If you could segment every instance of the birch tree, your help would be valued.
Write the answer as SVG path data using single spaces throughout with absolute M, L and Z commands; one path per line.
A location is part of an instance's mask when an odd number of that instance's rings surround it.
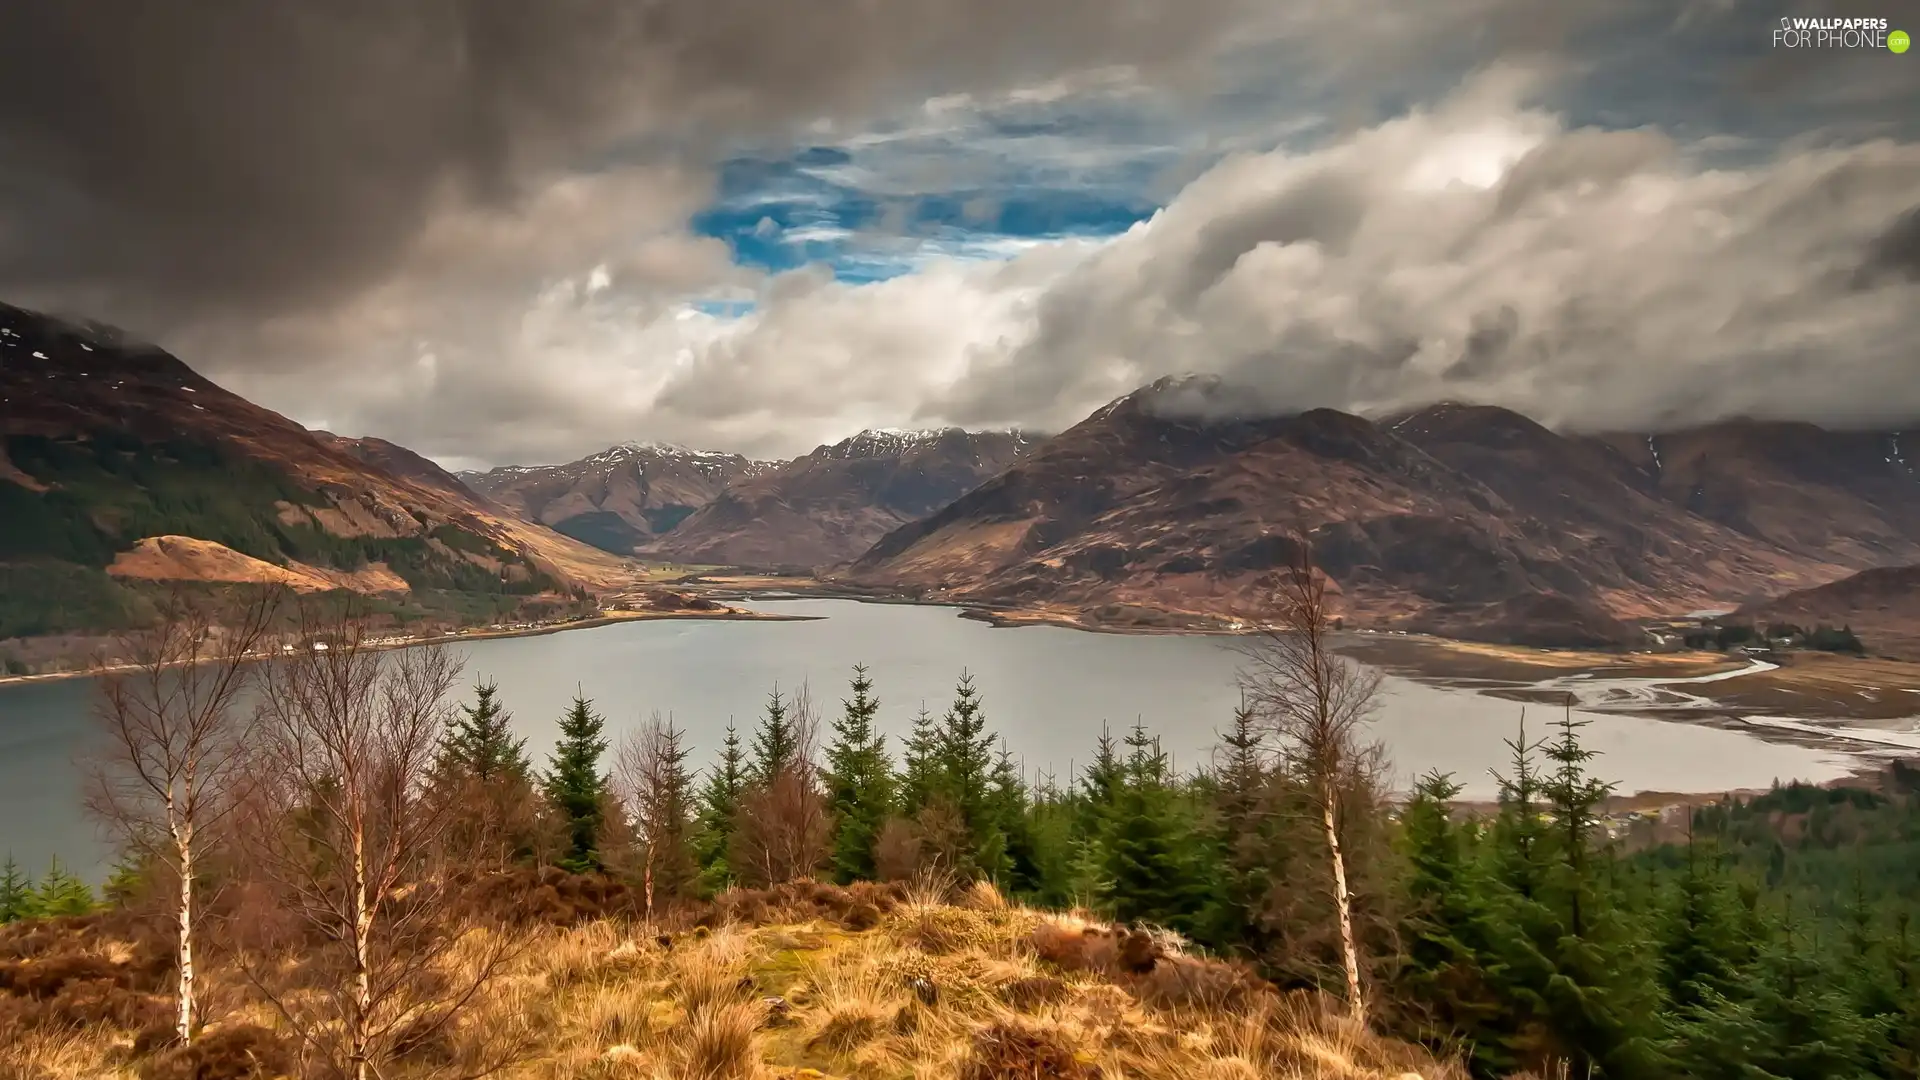
M 1332 647 L 1333 622 L 1327 580 L 1314 564 L 1309 542 L 1295 536 L 1293 561 L 1275 577 L 1261 621 L 1241 650 L 1248 662 L 1239 676 L 1246 706 L 1273 737 L 1285 766 L 1303 786 L 1325 846 L 1348 1009 L 1355 1021 L 1364 1024 L 1367 1017 L 1347 853 L 1343 849 L 1343 809 L 1348 791 L 1376 783 L 1382 757 L 1378 745 L 1362 740 L 1362 726 L 1375 708 L 1380 675 L 1335 653 Z
M 258 783 L 248 809 L 248 851 L 261 882 L 291 915 L 289 949 L 305 938 L 313 958 L 328 972 L 319 994 L 284 992 L 275 985 L 276 956 L 243 956 L 243 967 L 312 1053 L 352 1080 L 377 1076 L 405 1042 L 422 1040 L 445 1026 L 507 959 L 503 937 L 491 934 L 457 976 L 437 964 L 462 934 L 450 911 L 455 886 L 441 841 L 454 812 L 450 800 L 436 798 L 432 782 L 436 753 L 460 666 L 445 650 L 429 647 L 380 653 L 365 645 L 362 628 L 348 614 L 328 619 L 307 612 L 298 635 L 284 645 L 261 681 L 261 711 L 256 735 Z
M 772 701 L 756 738 L 756 767 L 740 801 L 735 829 L 730 839 L 729 866 L 743 884 L 758 886 L 774 885 L 815 874 L 828 857 L 832 836 L 832 821 L 814 762 L 820 719 L 805 683 L 784 705 Z
M 200 1019 L 196 991 L 197 918 L 206 905 L 198 893 L 207 853 L 218 847 L 247 775 L 243 756 L 252 731 L 251 713 L 242 699 L 281 596 L 277 590 L 259 590 L 220 605 L 176 591 L 161 602 L 156 623 L 121 639 L 122 665 L 98 667 L 100 745 L 87 766 L 89 809 L 114 832 L 136 864 L 161 868 L 170 881 L 170 912 L 176 939 L 175 1034 L 183 1042 L 190 1041 Z
M 692 779 L 686 765 L 690 752 L 684 745 L 682 731 L 655 712 L 643 726 L 626 734 L 617 750 L 614 781 L 621 801 L 630 811 L 639 860 L 646 919 L 654 916 L 657 903 L 681 900 L 691 893 L 697 874 L 691 842 L 693 806 Z

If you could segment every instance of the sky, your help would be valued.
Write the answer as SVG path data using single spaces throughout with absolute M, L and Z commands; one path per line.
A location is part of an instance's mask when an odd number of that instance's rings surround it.
M 1920 34 L 1917 0 L 815 0 L 206 0 L 177 10 L 28 0 L 0 7 L 0 300 L 109 321 L 168 348 L 219 383 L 312 427 L 395 440 L 455 468 L 570 460 L 629 439 L 786 457 L 872 426 L 1064 429 L 1112 399 L 1169 373 L 1225 376 L 1235 411 L 1287 412 L 1326 405 L 1375 415 L 1444 399 L 1503 404 L 1565 429 L 1658 429 L 1746 414 L 1852 427 L 1920 421 L 1920 50 L 1774 47 L 1783 16 L 1871 17 Z

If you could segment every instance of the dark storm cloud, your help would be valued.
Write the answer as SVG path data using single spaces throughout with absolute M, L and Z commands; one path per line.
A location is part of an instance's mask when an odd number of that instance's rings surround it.
M 1840 416 L 1920 406 L 1908 342 L 1916 272 L 1914 125 L 1920 61 L 1881 53 L 1777 54 L 1768 41 L 1780 14 L 1900 15 L 1914 0 L 1800 6 L 1773 0 L 799 0 L 188 0 L 174 5 L 0 1 L 0 297 L 103 317 L 155 336 L 218 379 L 303 421 L 475 462 L 569 458 L 623 438 L 657 438 L 770 453 L 796 452 L 865 424 L 956 421 L 1057 427 L 1155 375 L 1192 369 L 1233 376 L 1271 407 L 1390 405 L 1437 395 L 1495 400 L 1549 417 L 1633 425 L 1683 409 Z M 859 288 L 811 265 L 772 277 L 690 226 L 768 195 L 715 185 L 719 162 L 784 159 L 808 145 L 797 165 L 829 171 L 878 208 L 853 239 L 895 278 Z M 951 261 L 1022 210 L 1097 190 L 1130 218 L 1165 209 L 1111 241 L 1046 244 L 1005 263 Z M 914 236 L 918 209 L 932 206 L 936 235 Z
M 510 206 L 534 187 L 596 155 L 608 162 L 699 156 L 701 141 L 781 132 L 822 115 L 855 116 L 909 94 L 1061 68 L 1092 57 L 1155 65 L 1206 52 L 1238 0 L 1113 4 L 1103 0 L 892 0 L 878 5 L 861 0 L 210 0 L 164 5 L 23 1 L 0 6 L 0 195 L 7 209 L 0 235 L 0 290 L 15 297 L 46 298 L 167 329 L 210 314 L 264 313 L 336 301 L 390 274 L 433 214 L 471 205 Z

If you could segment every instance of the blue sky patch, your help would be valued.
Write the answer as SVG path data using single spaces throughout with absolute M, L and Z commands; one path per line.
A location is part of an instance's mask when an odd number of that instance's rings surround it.
M 720 169 L 715 201 L 691 221 L 695 232 L 727 241 L 740 265 L 776 272 L 816 263 L 826 263 L 841 281 L 880 281 L 907 272 L 931 258 L 1004 258 L 1027 243 L 1060 238 L 1099 238 L 1122 233 L 1160 208 L 1151 194 L 1164 152 L 1149 152 L 1147 161 L 1123 148 L 1084 168 L 1048 159 L 1049 146 L 1011 147 L 1007 144 L 1084 139 L 1089 134 L 1034 120 L 1015 125 L 1001 120 L 978 127 L 979 143 L 950 130 L 872 134 L 851 147 L 815 146 L 780 157 L 739 155 Z

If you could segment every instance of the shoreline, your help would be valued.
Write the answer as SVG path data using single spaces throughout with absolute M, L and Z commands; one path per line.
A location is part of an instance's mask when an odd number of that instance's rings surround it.
M 1350 631 L 1337 635 L 1334 651 L 1394 676 L 1432 687 L 1467 691 L 1494 700 L 1553 706 L 1564 704 L 1566 692 L 1539 685 L 1554 679 L 1628 680 L 1704 688 L 1725 686 L 1736 697 L 1746 696 L 1740 681 L 1780 672 L 1754 669 L 1750 660 L 1713 653 L 1646 653 L 1557 650 L 1473 642 L 1423 634 Z M 1715 700 L 1713 708 L 1636 707 L 1612 708 L 1575 705 L 1575 709 L 1737 731 L 1756 739 L 1826 751 L 1857 759 L 1860 765 L 1837 783 L 1859 783 L 1883 771 L 1889 761 L 1920 758 L 1920 747 L 1872 738 L 1873 727 L 1849 728 L 1884 719 L 1849 699 L 1824 703 L 1814 698 L 1800 702 L 1802 714 L 1790 725 L 1759 722 L 1771 712 L 1766 707 Z M 840 600 L 955 609 L 958 617 L 997 628 L 1052 626 L 1092 633 L 1218 637 L 1245 636 L 1244 630 L 1093 626 L 1055 612 L 1012 612 L 922 598 L 861 595 L 833 590 L 784 588 L 741 592 L 765 600 Z M 1691 799 L 1753 792 L 1743 790 L 1689 793 Z M 1674 793 L 1640 792 L 1613 796 L 1621 801 Z M 1920 721 L 1920 692 L 1911 711 L 1898 718 Z
M 1566 677 L 1686 683 L 1704 673 L 1741 672 L 1746 661 L 1719 654 L 1639 654 L 1494 645 L 1423 635 L 1347 631 L 1338 635 L 1333 646 L 1340 654 L 1422 685 L 1468 691 L 1491 699 L 1557 705 L 1562 693 L 1538 684 Z M 1575 703 L 1575 708 L 1740 731 L 1752 738 L 1828 751 L 1854 761 L 1846 774 L 1818 786 L 1872 786 L 1893 761 L 1920 758 L 1920 745 L 1906 746 L 1850 734 L 1848 720 L 1858 723 L 1865 717 L 1808 713 L 1794 727 L 1749 721 L 1764 710 L 1716 703 L 1714 708 L 1598 708 Z M 1217 628 L 1093 626 L 1060 611 L 1010 611 L 930 598 L 768 582 L 766 588 L 736 587 L 699 592 L 706 599 L 741 603 L 825 600 L 949 609 L 958 617 L 997 628 L 1052 626 L 1092 633 L 1216 637 L 1239 637 L 1250 632 Z M 832 616 L 773 612 L 730 606 L 717 611 L 612 609 L 595 616 L 560 623 L 497 629 L 475 628 L 404 640 L 385 640 L 365 645 L 374 652 L 471 641 L 543 636 L 630 622 L 674 620 L 781 622 L 824 621 Z M 1615 793 L 1608 804 L 1617 810 L 1695 805 L 1730 796 L 1758 794 L 1763 788 L 1692 791 L 1650 790 Z M 20 684 L 76 679 L 134 669 L 134 664 L 117 664 L 80 670 L 0 678 L 0 689 Z M 1742 682 L 1742 678 L 1708 681 L 1716 686 Z
M 1073 610 L 1015 609 L 959 599 L 951 599 L 806 579 L 754 579 L 751 574 L 730 575 L 695 575 L 673 581 L 678 586 L 706 589 L 701 595 L 719 601 L 764 600 L 833 600 L 946 608 L 956 610 L 958 617 L 1005 629 L 1033 626 L 1049 626 L 1091 633 L 1132 635 L 1233 636 L 1243 633 L 1224 626 L 1200 624 L 1213 617 L 1197 615 L 1169 616 L 1193 620 L 1184 625 L 1116 624 L 1089 621 Z
M 1334 648 L 1342 655 L 1423 684 L 1472 690 L 1488 697 L 1530 704 L 1560 704 L 1562 692 L 1538 685 L 1552 680 L 1590 678 L 1687 683 L 1705 676 L 1722 676 L 1693 691 L 1712 700 L 1716 708 L 1676 715 L 1676 710 L 1656 708 L 1607 710 L 1655 719 L 1713 723 L 1752 732 L 1756 737 L 1809 744 L 1879 747 L 1883 754 L 1897 747 L 1840 730 L 1820 732 L 1750 722 L 1749 717 L 1792 715 L 1812 727 L 1920 719 L 1920 664 L 1883 658 L 1842 658 L 1822 653 L 1787 653 L 1774 671 L 1747 673 L 1748 658 L 1707 651 L 1673 652 L 1549 648 L 1469 641 L 1422 633 L 1354 630 L 1337 633 Z M 1082 613 L 1063 609 L 1017 609 L 866 589 L 810 579 L 759 579 L 744 575 L 698 575 L 682 583 L 722 585 L 708 597 L 731 600 L 838 600 L 937 607 L 955 610 L 957 617 L 999 629 L 1045 626 L 1102 634 L 1150 636 L 1239 637 L 1252 632 L 1218 625 L 1112 625 L 1086 621 Z
M 1622 708 L 1601 710 L 1658 719 L 1739 728 L 1761 738 L 1801 743 L 1878 748 L 1882 759 L 1900 746 L 1847 734 L 1844 724 L 1920 718 L 1920 664 L 1881 660 L 1837 661 L 1823 654 L 1789 659 L 1778 671 L 1725 679 L 1748 661 L 1713 652 L 1657 653 L 1546 649 L 1532 646 L 1491 644 L 1412 633 L 1356 630 L 1339 633 L 1333 647 L 1344 656 L 1425 685 L 1474 691 L 1489 698 L 1556 706 L 1565 691 L 1540 685 L 1551 681 L 1588 678 L 1687 683 L 1714 674 L 1713 708 Z M 801 578 L 765 578 L 747 574 L 694 574 L 674 582 L 720 604 L 820 600 L 944 608 L 961 618 L 997 629 L 1048 626 L 1097 634 L 1237 638 L 1251 631 L 1216 625 L 1112 625 L 1086 621 L 1081 613 L 1064 609 L 1012 609 Z M 719 611 L 610 609 L 597 616 L 560 623 L 514 628 L 465 630 L 368 646 L 381 651 L 466 641 L 539 636 L 628 622 L 679 619 L 726 621 L 815 621 L 826 616 L 783 614 L 730 606 Z M 1911 683 L 1880 698 L 1859 699 L 1850 684 L 1834 681 L 1834 666 L 1851 662 L 1870 666 L 1886 681 L 1886 668 L 1896 668 Z M 0 688 L 128 670 L 131 664 L 41 674 L 0 676 Z M 1779 716 L 1785 712 L 1806 724 L 1800 728 L 1751 722 L 1748 717 Z M 1758 701 L 1746 689 L 1766 679 L 1774 696 Z
M 368 651 L 386 651 L 472 641 L 544 636 L 574 630 L 593 629 L 622 623 L 676 620 L 784 622 L 816 621 L 822 617 L 756 612 L 734 607 L 719 611 L 655 611 L 621 610 L 567 622 L 518 628 L 459 631 L 399 641 L 380 641 L 363 645 Z M 79 679 L 132 670 L 138 665 L 122 663 L 77 670 L 23 675 L 0 676 L 0 690 L 11 686 Z M 271 654 L 262 654 L 258 659 L 269 659 Z

